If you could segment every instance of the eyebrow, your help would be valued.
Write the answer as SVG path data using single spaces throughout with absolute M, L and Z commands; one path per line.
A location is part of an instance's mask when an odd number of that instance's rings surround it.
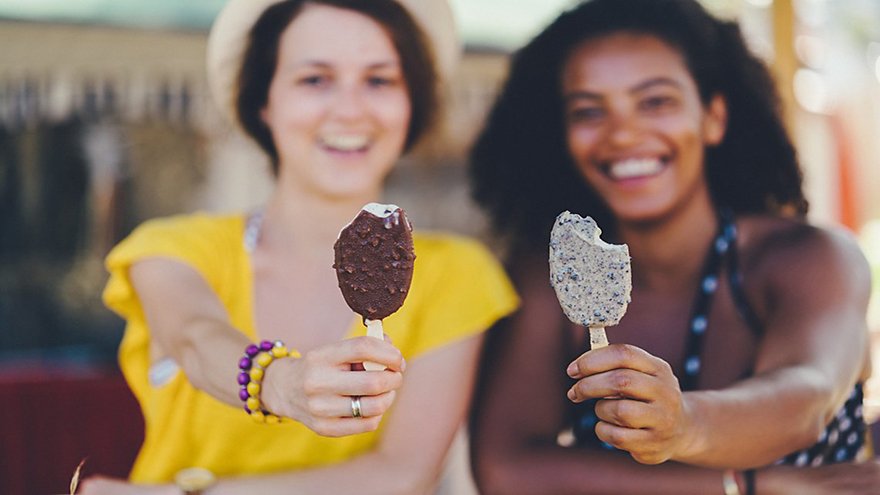
M 671 86 L 677 89 L 682 89 L 682 84 L 674 79 L 667 77 L 655 77 L 642 82 L 629 89 L 630 94 L 638 93 L 657 86 Z M 564 101 L 568 102 L 572 100 L 585 99 L 603 99 L 601 94 L 585 90 L 578 90 L 564 96 Z
M 305 67 L 333 68 L 333 65 L 324 61 L 316 59 L 309 59 L 289 65 L 287 69 L 297 69 Z M 382 61 L 370 64 L 364 68 L 368 70 L 372 70 L 386 68 L 396 68 L 401 67 L 401 63 L 391 60 L 386 61 Z

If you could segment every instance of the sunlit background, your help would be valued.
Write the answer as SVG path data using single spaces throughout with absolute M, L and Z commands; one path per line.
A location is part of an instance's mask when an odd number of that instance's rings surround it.
M 0 493 L 61 493 L 65 485 L 59 484 L 81 456 L 84 440 L 75 431 L 87 431 L 94 418 L 81 411 L 81 400 L 113 400 L 115 414 L 100 416 L 101 435 L 91 435 L 88 450 L 98 470 L 123 476 L 141 434 L 125 414 L 138 414 L 115 367 L 115 350 L 122 332 L 121 322 L 101 306 L 99 295 L 106 277 L 100 261 L 113 244 L 146 218 L 196 210 L 227 211 L 259 206 L 271 186 L 264 160 L 251 144 L 221 119 L 209 102 L 204 79 L 204 53 L 207 30 L 224 0 L 0 0 L 0 396 L 6 406 L 0 410 L 4 450 L 0 455 Z M 788 122 L 804 165 L 812 220 L 823 225 L 840 226 L 859 236 L 873 267 L 876 286 L 880 282 L 880 150 L 875 143 L 880 132 L 880 0 L 704 0 L 705 5 L 722 16 L 740 20 L 751 47 L 771 65 L 782 92 Z M 388 197 L 406 206 L 418 227 L 447 229 L 478 236 L 485 235 L 485 221 L 469 201 L 464 171 L 467 150 L 505 73 L 509 55 L 570 3 L 566 0 L 451 0 L 466 54 L 447 89 L 448 113 L 438 131 L 398 167 L 388 183 Z M 872 304 L 871 328 L 880 329 L 880 305 Z M 38 396 L 36 390 L 51 390 L 51 397 Z

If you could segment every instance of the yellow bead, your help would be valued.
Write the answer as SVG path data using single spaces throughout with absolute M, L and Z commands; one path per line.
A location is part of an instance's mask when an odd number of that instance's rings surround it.
M 274 358 L 271 353 L 263 352 L 257 355 L 256 360 L 257 364 L 263 368 L 267 368 L 269 364 L 271 364 Z
M 268 414 L 266 415 L 265 416 L 265 420 L 267 424 L 276 424 L 280 423 L 280 417 L 274 414 Z
M 273 347 L 271 351 L 272 355 L 276 358 L 280 358 L 285 357 L 288 355 L 288 351 L 286 347 L 282 346 Z
M 261 411 L 257 410 L 251 412 L 251 418 L 252 418 L 257 422 L 261 423 L 265 422 L 265 416 Z
M 250 370 L 249 374 L 252 381 L 256 382 L 260 382 L 263 378 L 264 374 L 264 370 L 260 368 L 255 367 Z
M 248 394 L 252 397 L 258 397 L 261 392 L 261 387 L 260 383 L 251 381 L 247 386 L 247 390 Z
M 246 400 L 246 404 L 248 408 L 252 411 L 256 411 L 260 410 L 261 406 L 261 404 L 260 400 L 254 397 L 251 397 Z

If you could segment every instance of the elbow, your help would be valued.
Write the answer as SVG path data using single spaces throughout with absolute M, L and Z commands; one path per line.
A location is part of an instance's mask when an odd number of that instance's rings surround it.
M 386 465 L 393 466 L 392 471 L 383 477 L 384 483 L 380 492 L 384 495 L 396 495 L 431 494 L 436 489 L 441 472 L 439 466 L 421 464 L 415 465 L 408 463 L 393 462 L 389 459 Z
M 804 449 L 815 444 L 835 417 L 842 406 L 849 391 L 835 386 L 830 379 L 815 379 L 806 389 L 806 406 L 801 410 L 806 413 L 801 417 L 800 428 L 791 428 L 792 434 L 797 437 L 792 439 L 792 444 Z
M 475 459 L 473 463 L 473 479 L 479 493 L 485 495 L 507 495 L 519 492 L 522 487 L 517 482 L 515 474 L 516 470 L 508 461 L 493 456 L 489 459 L 483 458 Z

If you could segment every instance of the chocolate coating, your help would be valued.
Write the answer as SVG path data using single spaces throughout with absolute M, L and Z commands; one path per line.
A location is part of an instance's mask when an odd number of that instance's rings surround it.
M 381 320 L 398 310 L 403 303 L 409 291 L 412 278 L 415 256 L 410 224 L 403 209 L 399 208 L 383 219 L 363 209 L 341 232 L 334 246 L 335 259 L 333 267 L 336 272 L 339 286 L 345 300 L 352 310 L 370 320 Z

